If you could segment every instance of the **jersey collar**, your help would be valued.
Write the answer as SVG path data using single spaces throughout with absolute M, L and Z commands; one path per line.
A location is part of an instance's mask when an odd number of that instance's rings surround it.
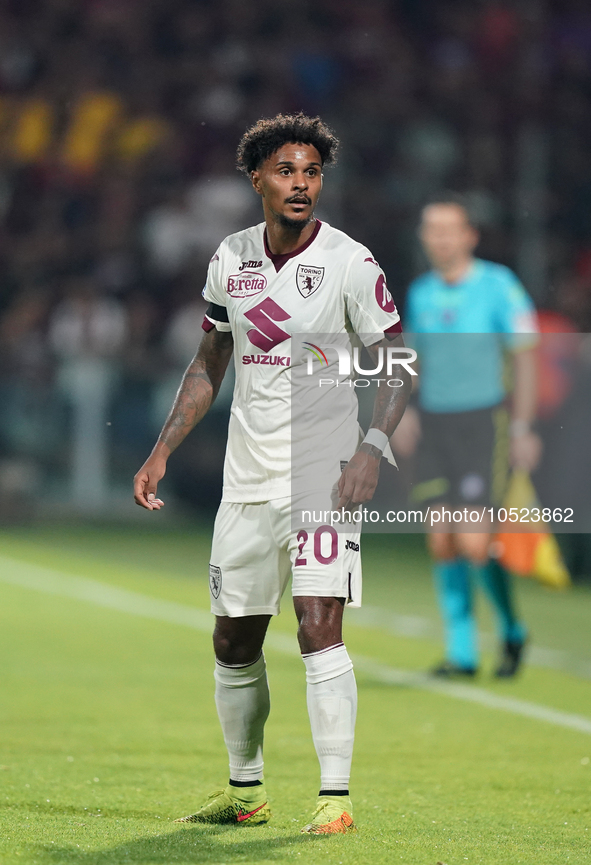
M 270 251 L 267 241 L 267 231 L 265 226 L 263 234 L 265 255 L 273 262 L 276 272 L 279 272 L 285 263 L 292 258 L 298 255 L 309 247 L 317 237 L 322 224 L 320 220 L 316 219 L 316 225 L 311 235 L 305 243 L 291 252 L 283 254 L 275 254 Z
M 457 282 L 451 283 L 447 283 L 440 275 L 437 270 L 433 271 L 441 287 L 448 290 L 460 289 L 471 283 L 475 282 L 480 277 L 482 268 L 482 261 L 474 256 L 471 262 L 462 277 Z

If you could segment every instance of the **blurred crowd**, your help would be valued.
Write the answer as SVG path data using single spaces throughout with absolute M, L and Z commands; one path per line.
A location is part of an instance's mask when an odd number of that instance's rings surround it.
M 203 306 L 200 294 L 209 258 L 224 235 L 260 219 L 258 202 L 246 179 L 234 169 L 235 146 L 245 128 L 260 117 L 298 110 L 321 115 L 342 137 L 341 159 L 329 178 L 320 215 L 368 245 L 385 268 L 397 298 L 423 263 L 414 237 L 418 211 L 426 196 L 446 186 L 467 194 L 483 228 L 482 255 L 518 268 L 530 211 L 547 261 L 541 280 L 527 286 L 539 304 L 565 314 L 579 331 L 591 330 L 591 8 L 585 0 L 363 0 L 251 0 L 0 0 L 0 399 L 0 454 L 12 456 L 0 474 L 0 485 L 24 483 L 36 470 L 46 479 L 63 470 L 71 410 L 67 366 L 77 357 L 96 357 L 110 367 L 109 399 L 112 446 L 125 471 L 144 454 L 160 425 L 178 377 L 198 345 Z M 13 457 L 22 457 L 19 476 Z

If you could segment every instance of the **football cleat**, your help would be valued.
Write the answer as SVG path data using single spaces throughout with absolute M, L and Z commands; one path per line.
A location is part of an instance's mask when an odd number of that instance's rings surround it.
M 522 662 L 526 640 L 508 640 L 503 643 L 501 659 L 495 671 L 494 675 L 498 678 L 511 678 L 515 676 L 519 670 Z
M 309 823 L 301 829 L 301 833 L 318 835 L 343 834 L 356 830 L 352 817 L 352 804 L 349 796 L 328 796 L 319 796 L 316 808 Z
M 204 804 L 193 814 L 175 820 L 176 823 L 236 824 L 241 825 L 256 825 L 268 822 L 271 816 L 271 811 L 267 801 L 265 787 L 261 786 L 242 788 L 234 787 L 229 785 L 223 790 L 216 791 L 210 794 Z

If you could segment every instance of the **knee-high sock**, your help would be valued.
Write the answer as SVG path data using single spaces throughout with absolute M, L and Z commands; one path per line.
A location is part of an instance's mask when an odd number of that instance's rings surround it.
M 269 691 L 264 657 L 262 653 L 256 662 L 246 666 L 227 666 L 216 662 L 214 676 L 216 683 L 215 696 L 216 706 L 229 756 L 230 776 L 231 780 L 244 782 L 262 780 L 263 774 L 263 747 L 264 725 L 268 716 L 270 707 Z
M 319 761 L 321 774 L 321 790 L 348 791 L 351 766 L 357 705 L 357 690 L 352 664 L 345 647 L 342 643 L 324 650 L 302 656 L 306 667 L 307 691 L 307 701 L 313 740 Z
M 496 616 L 500 639 L 520 642 L 524 640 L 526 635 L 526 628 L 518 619 L 512 597 L 511 576 L 496 559 L 490 559 L 486 564 L 475 568 L 477 576 L 487 593 L 492 603 Z
M 478 654 L 476 624 L 473 612 L 472 591 L 468 561 L 459 558 L 452 560 L 434 562 L 434 578 L 445 628 L 446 660 L 463 667 L 476 667 L 478 663 Z

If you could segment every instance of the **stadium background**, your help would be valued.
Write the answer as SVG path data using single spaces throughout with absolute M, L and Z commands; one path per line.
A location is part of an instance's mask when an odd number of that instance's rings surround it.
M 147 514 L 132 504 L 130 480 L 153 444 L 184 368 L 196 349 L 204 307 L 200 295 L 208 260 L 223 236 L 259 219 L 259 202 L 233 166 L 236 143 L 246 126 L 261 116 L 296 110 L 322 115 L 342 139 L 341 159 L 328 177 L 319 215 L 368 245 L 383 266 L 399 305 L 409 280 L 425 266 L 415 236 L 418 207 L 428 194 L 448 186 L 467 195 L 484 228 L 480 254 L 515 268 L 540 308 L 559 316 L 560 327 L 586 334 L 591 322 L 591 15 L 583 0 L 500 2 L 416 0 L 320 0 L 301 2 L 218 0 L 0 0 L 0 511 L 3 675 L 7 825 L 5 861 L 154 862 L 288 861 L 298 848 L 217 847 L 212 839 L 196 854 L 187 840 L 130 846 L 111 828 L 110 847 L 97 829 L 80 829 L 90 810 L 154 838 L 147 798 L 174 817 L 179 787 L 190 783 L 193 795 L 218 782 L 224 763 L 219 741 L 190 750 L 195 729 L 207 740 L 215 723 L 210 698 L 209 638 L 147 621 L 122 624 L 79 600 L 87 591 L 67 578 L 95 580 L 167 601 L 206 608 L 207 538 L 219 491 L 230 382 L 202 426 L 173 457 L 162 490 L 167 512 Z M 473 861 L 497 863 L 586 861 L 588 734 L 485 709 L 406 687 L 391 704 L 386 672 L 378 684 L 359 671 L 368 707 L 358 740 L 366 787 L 381 789 L 384 760 L 404 776 L 405 796 L 381 799 L 397 820 L 415 814 L 412 835 L 428 840 L 406 847 L 404 862 L 458 861 L 464 811 L 478 814 L 476 835 L 461 842 Z M 367 610 L 349 621 L 354 651 L 405 669 L 424 670 L 440 653 L 438 622 L 421 538 L 370 538 L 366 558 Z M 535 636 L 530 668 L 514 687 L 488 684 L 486 692 L 591 716 L 588 687 L 591 548 L 585 535 L 567 539 L 564 550 L 580 585 L 559 596 L 524 582 L 519 594 Z M 303 714 L 291 719 L 291 689 L 302 688 L 297 659 L 278 657 L 277 726 L 268 746 L 275 759 L 313 766 Z M 377 840 L 369 860 L 361 847 L 324 856 L 317 861 L 401 861 L 378 845 L 400 843 Z M 456 846 L 445 852 L 435 822 L 452 824 Z M 374 748 L 386 724 L 397 727 L 386 752 Z M 282 616 L 277 639 L 294 635 L 290 616 Z M 99 774 L 111 777 L 112 790 L 99 796 Z M 494 646 L 491 623 L 484 617 L 486 652 Z M 36 814 L 36 835 L 25 832 L 25 814 Z M 205 695 L 196 718 L 195 674 Z M 151 642 L 154 632 L 166 645 L 162 658 Z M 76 852 L 76 841 L 94 848 L 96 854 Z M 560 790 L 569 791 L 569 807 L 558 805 Z M 583 446 L 570 447 L 575 468 Z M 511 838 L 512 819 L 523 842 Z

